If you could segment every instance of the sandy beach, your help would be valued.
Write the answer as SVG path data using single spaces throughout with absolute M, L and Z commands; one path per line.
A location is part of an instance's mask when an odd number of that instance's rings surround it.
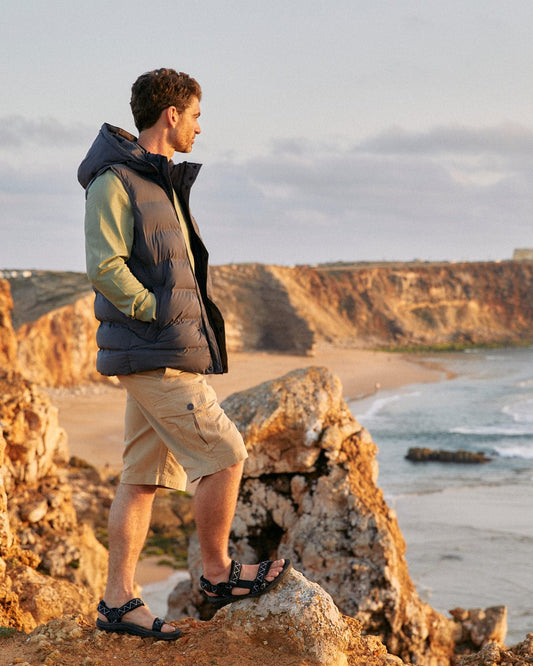
M 332 349 L 318 352 L 312 357 L 265 353 L 233 353 L 230 357 L 230 370 L 228 374 L 211 376 L 209 380 L 221 401 L 231 394 L 281 376 L 294 369 L 312 366 L 324 366 L 340 378 L 346 400 L 350 401 L 379 391 L 413 383 L 438 381 L 446 377 L 446 371 L 437 364 L 428 363 L 420 356 L 349 349 Z M 120 470 L 123 440 L 123 417 L 125 406 L 125 390 L 111 385 L 97 384 L 69 390 L 63 389 L 52 389 L 48 391 L 52 401 L 59 411 L 59 422 L 67 434 L 70 453 L 83 459 L 96 467 L 116 471 Z

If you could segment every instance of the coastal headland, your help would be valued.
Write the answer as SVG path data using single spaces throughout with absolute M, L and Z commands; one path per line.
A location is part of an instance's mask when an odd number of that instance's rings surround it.
M 312 366 L 326 384 L 336 381 L 323 374 L 325 368 L 341 381 L 343 395 L 335 397 L 334 415 L 324 421 L 324 433 L 339 419 L 324 441 L 349 461 L 356 450 L 365 451 L 363 468 L 356 458 L 348 464 L 351 491 L 358 502 L 359 474 L 375 505 L 383 514 L 383 544 L 392 538 L 392 557 L 401 572 L 401 595 L 418 599 L 402 561 L 404 546 L 393 516 L 375 486 L 374 445 L 362 426 L 349 426 L 358 435 L 355 441 L 345 435 L 347 414 L 341 398 L 349 401 L 404 384 L 437 381 L 446 377 L 446 370 L 438 364 L 428 364 L 416 353 L 416 349 L 467 347 L 471 345 L 515 345 L 532 343 L 531 324 L 533 312 L 533 262 L 462 264 L 415 264 L 300 267 L 291 268 L 251 265 L 215 267 L 215 288 L 226 318 L 230 351 L 230 374 L 211 379 L 221 401 L 293 371 L 305 372 Z M 53 460 L 73 455 L 110 472 L 120 467 L 124 394 L 113 382 L 103 381 L 94 373 L 94 334 L 96 327 L 92 313 L 92 296 L 81 275 L 68 274 L 69 288 L 62 291 L 60 304 L 49 296 L 46 273 L 27 271 L 24 276 L 15 275 L 2 284 L 1 351 L 5 367 L 11 369 L 2 384 L 7 397 L 11 383 L 23 397 L 4 401 L 3 420 L 13 412 L 14 422 L 6 429 L 7 447 L 1 447 L 4 481 L 19 499 L 13 500 L 4 493 L 0 498 L 0 516 L 11 500 L 17 502 L 10 514 L 19 516 L 11 526 L 4 520 L 0 529 L 0 578 L 13 581 L 17 565 L 36 591 L 38 583 L 32 572 L 46 553 L 43 544 L 34 559 L 20 555 L 30 544 L 42 511 L 43 535 L 51 539 L 59 505 L 65 507 L 69 532 L 89 541 L 82 546 L 72 535 L 71 551 L 78 547 L 86 563 L 89 551 L 94 572 L 93 593 L 101 582 L 100 549 L 76 522 L 66 490 L 64 473 L 55 471 Z M 351 634 L 349 656 L 339 664 L 404 663 L 383 650 L 362 641 L 356 629 L 343 628 L 344 636 Z M 61 632 L 71 639 L 94 640 L 92 630 L 79 619 L 59 628 L 49 623 L 32 641 L 53 654 L 54 641 Z M 452 641 L 449 628 L 440 636 L 426 637 L 434 655 L 427 664 L 445 666 Z M 58 408 L 56 428 L 43 402 L 34 407 L 34 387 L 46 388 L 51 404 Z M 35 439 L 34 425 L 37 420 L 47 453 L 44 458 L 39 443 L 34 456 L 27 444 L 22 454 L 25 430 Z M 30 471 L 43 506 L 35 500 L 34 515 L 23 508 L 32 491 L 26 480 Z M 58 578 L 83 586 L 87 571 L 69 571 L 67 576 L 58 570 Z M 504 615 L 496 613 L 494 643 L 502 647 Z M 389 617 L 385 634 L 389 648 L 395 648 L 394 623 Z M 20 597 L 21 611 L 19 628 L 32 629 Z M 10 582 L 4 599 L 15 605 L 16 586 Z M 468 611 L 458 611 L 463 628 L 475 621 Z M 61 493 L 43 489 L 50 478 L 57 478 Z M 303 488 L 295 481 L 290 483 L 293 497 L 302 497 Z M 330 458 L 328 475 L 334 480 L 341 473 Z M 17 331 L 11 330 L 12 292 Z M 483 650 L 490 638 L 489 633 L 476 647 Z M 75 593 L 64 582 L 65 598 Z M 425 639 L 416 637 L 418 654 Z M 80 600 L 82 615 L 88 607 L 85 600 Z M 235 397 L 232 404 L 243 404 L 244 397 Z M 34 309 L 25 307 L 31 294 Z M 451 621 L 439 619 L 443 626 L 452 627 Z M 305 579 L 291 582 L 305 588 Z M 192 637 L 198 628 L 190 623 Z M 68 435 L 67 446 L 60 431 Z M 311 385 L 310 395 L 319 394 Z M 61 274 L 53 274 L 61 284 Z M 209 628 L 216 633 L 216 623 Z

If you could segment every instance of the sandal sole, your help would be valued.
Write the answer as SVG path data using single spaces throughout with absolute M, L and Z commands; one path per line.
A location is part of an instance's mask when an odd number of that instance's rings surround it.
M 159 640 L 176 640 L 182 636 L 182 632 L 179 628 L 172 632 L 165 632 L 150 630 L 135 624 L 126 622 L 111 623 L 96 619 L 96 625 L 99 630 L 112 633 L 126 634 L 138 636 L 145 638 L 156 638 Z

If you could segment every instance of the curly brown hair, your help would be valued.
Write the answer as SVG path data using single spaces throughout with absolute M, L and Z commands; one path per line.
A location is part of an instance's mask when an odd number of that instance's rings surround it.
M 144 73 L 132 84 L 130 104 L 135 124 L 139 132 L 151 127 L 157 122 L 163 110 L 175 105 L 178 112 L 182 113 L 189 105 L 192 97 L 196 97 L 201 101 L 201 88 L 196 80 L 184 73 L 177 72 L 173 69 L 163 68 Z

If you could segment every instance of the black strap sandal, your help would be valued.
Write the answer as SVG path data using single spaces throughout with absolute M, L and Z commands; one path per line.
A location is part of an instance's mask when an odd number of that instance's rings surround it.
M 165 621 L 158 617 L 154 619 L 151 630 L 136 624 L 122 621 L 122 617 L 127 613 L 146 604 L 139 598 L 134 598 L 119 607 L 109 608 L 103 600 L 98 604 L 97 611 L 105 616 L 107 621 L 103 621 L 98 618 L 96 621 L 96 627 L 102 631 L 129 634 L 144 637 L 154 637 L 160 640 L 174 640 L 182 636 L 182 631 L 177 628 L 171 632 L 163 632 L 162 628 L 165 623 Z
M 200 588 L 208 602 L 215 607 L 220 608 L 228 604 L 264 594 L 279 584 L 291 568 L 291 563 L 290 559 L 285 559 L 283 569 L 276 578 L 271 581 L 264 580 L 274 561 L 266 561 L 260 562 L 258 572 L 254 580 L 246 580 L 240 578 L 240 573 L 242 569 L 242 564 L 232 559 L 230 574 L 228 582 L 219 583 L 215 585 L 202 576 L 200 580 Z M 232 594 L 233 588 L 243 588 L 251 590 L 246 594 Z

